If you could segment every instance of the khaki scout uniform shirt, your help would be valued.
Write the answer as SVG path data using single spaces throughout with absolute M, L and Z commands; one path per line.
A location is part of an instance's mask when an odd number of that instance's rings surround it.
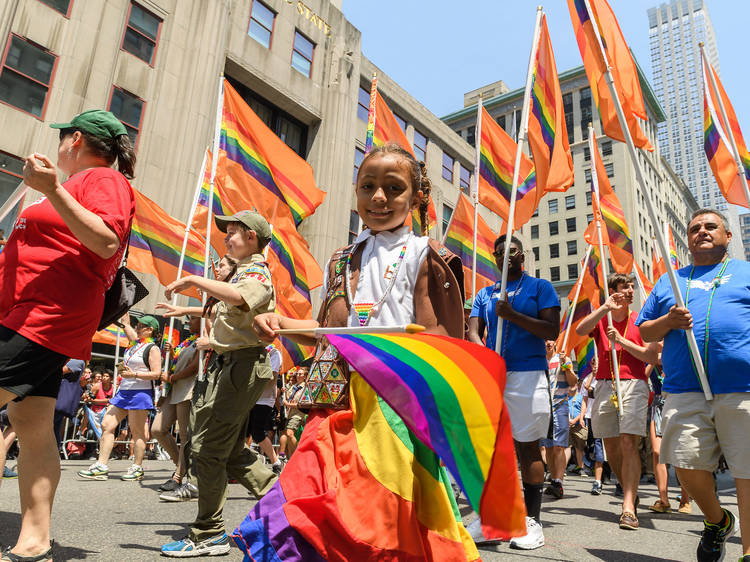
M 268 312 L 273 312 L 275 308 L 274 290 L 271 281 L 271 274 L 263 255 L 255 254 L 240 261 L 237 266 L 237 271 L 230 281 L 243 298 L 244 302 L 241 306 L 235 306 L 222 301 L 218 303 L 215 317 L 209 339 L 211 347 L 219 354 L 235 350 L 252 347 L 265 346 L 259 339 L 252 326 L 255 315 Z

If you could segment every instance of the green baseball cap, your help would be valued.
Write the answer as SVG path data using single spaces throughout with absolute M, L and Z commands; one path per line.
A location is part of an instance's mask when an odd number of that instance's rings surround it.
M 215 221 L 218 228 L 223 232 L 227 233 L 227 225 L 233 222 L 240 223 L 254 231 L 258 237 L 266 242 L 270 240 L 272 235 L 270 226 L 267 220 L 260 214 L 254 211 L 245 210 L 237 213 L 231 216 L 216 216 Z
M 154 317 L 149 315 L 145 315 L 137 319 L 138 323 L 152 328 L 155 332 L 159 332 L 160 328 L 159 321 Z
M 86 111 L 76 116 L 69 123 L 54 123 L 50 125 L 51 128 L 60 129 L 76 129 L 93 135 L 99 138 L 111 139 L 121 135 L 127 134 L 127 130 L 120 120 L 112 113 L 108 111 L 94 109 Z

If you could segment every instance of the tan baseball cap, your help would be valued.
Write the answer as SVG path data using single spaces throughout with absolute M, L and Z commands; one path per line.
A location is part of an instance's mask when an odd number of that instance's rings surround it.
M 218 228 L 223 232 L 227 232 L 227 225 L 233 222 L 242 224 L 255 232 L 258 237 L 266 242 L 270 240 L 272 235 L 270 226 L 267 220 L 260 214 L 254 211 L 246 210 L 237 213 L 231 216 L 222 216 L 216 215 L 215 222 Z

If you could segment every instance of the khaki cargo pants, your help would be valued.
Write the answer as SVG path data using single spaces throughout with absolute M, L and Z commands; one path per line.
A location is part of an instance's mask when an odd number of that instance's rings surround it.
M 260 457 L 245 445 L 245 431 L 250 410 L 254 406 L 267 383 L 273 377 L 266 350 L 262 347 L 237 350 L 214 356 L 210 359 L 205 380 L 196 380 L 190 419 L 190 469 L 199 490 L 198 515 L 190 530 L 190 538 L 196 543 L 226 531 L 222 515 L 227 493 L 227 476 L 234 478 L 258 498 L 266 494 L 276 481 L 276 476 Z

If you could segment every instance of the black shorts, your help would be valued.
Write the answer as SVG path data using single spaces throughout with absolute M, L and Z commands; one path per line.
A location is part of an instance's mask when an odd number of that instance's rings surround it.
M 259 443 L 265 439 L 268 431 L 273 430 L 273 407 L 271 406 L 257 404 L 251 409 L 248 421 L 247 434 L 252 437 L 253 442 Z
M 62 369 L 69 359 L 65 356 L 30 340 L 5 326 L 0 326 L 0 388 L 17 395 L 16 400 L 20 400 L 28 396 L 35 396 L 57 398 L 62 378 Z

